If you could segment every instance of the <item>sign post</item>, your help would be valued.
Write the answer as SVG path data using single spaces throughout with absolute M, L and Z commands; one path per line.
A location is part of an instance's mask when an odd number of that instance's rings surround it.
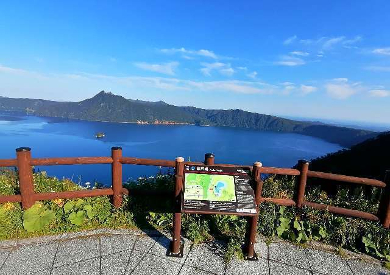
M 257 255 L 254 250 L 254 245 L 256 240 L 257 228 L 258 218 L 258 214 L 255 216 L 250 218 L 249 231 L 247 234 L 247 238 L 246 249 L 248 251 L 244 251 L 245 257 L 248 260 L 258 260 Z M 259 169 L 263 165 L 259 162 L 255 162 L 253 166 L 252 173 L 253 182 L 255 183 L 255 198 L 257 213 L 259 213 L 259 207 L 260 203 L 263 184 L 263 182 L 261 178 L 261 174 Z
M 248 260 L 256 260 L 257 258 L 253 248 L 257 231 L 258 211 L 258 206 L 260 202 L 262 183 L 259 170 L 261 163 L 255 163 L 252 172 L 246 167 L 214 165 L 214 155 L 210 154 L 206 154 L 205 164 L 198 164 L 184 163 L 184 158 L 176 158 L 176 165 L 175 202 L 175 211 L 173 219 L 173 238 L 168 256 L 182 257 L 183 251 L 180 240 L 181 218 L 181 213 L 194 214 L 214 214 L 246 216 L 251 218 L 250 227 L 247 237 L 245 253 Z M 251 185 L 255 183 L 255 192 Z
M 173 239 L 170 246 L 170 251 L 168 251 L 168 256 L 179 257 L 183 257 L 183 247 L 181 244 L 181 207 L 183 183 L 184 159 L 183 157 L 176 157 L 175 174 L 175 202 L 174 206 L 175 210 L 173 218 Z

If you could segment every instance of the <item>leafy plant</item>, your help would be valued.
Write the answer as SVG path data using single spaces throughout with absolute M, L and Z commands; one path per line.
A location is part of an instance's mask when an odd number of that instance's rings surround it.
M 81 210 L 80 211 L 74 212 L 73 212 L 69 215 L 69 219 L 72 224 L 79 226 L 83 224 L 85 219 L 85 212 Z
M 362 241 L 364 245 L 365 249 L 367 253 L 375 253 L 376 255 L 377 256 L 382 258 L 384 255 L 378 251 L 378 244 L 377 244 L 373 241 L 372 236 L 371 234 L 366 235 L 368 236 L 363 236 L 362 239 Z
M 87 218 L 92 219 L 96 216 L 96 212 L 92 206 L 92 205 L 81 199 L 77 199 L 76 201 L 68 201 L 64 206 L 64 212 L 69 214 L 68 218 L 70 222 L 74 225 L 79 226 L 81 226 Z
M 24 212 L 23 217 L 23 225 L 27 232 L 33 232 L 42 230 L 45 226 L 49 224 L 55 217 L 55 215 L 53 211 L 49 210 L 47 210 L 45 206 L 41 203 L 35 203 L 35 204 Z
M 59 199 L 38 203 L 28 210 L 23 211 L 19 203 L 6 203 L 0 205 L 0 239 L 19 238 L 47 234 L 52 234 L 104 227 L 109 228 L 118 228 L 151 227 L 160 230 L 170 231 L 172 224 L 173 200 L 162 197 L 125 197 L 122 207 L 118 209 L 114 208 L 107 196 L 98 197 L 70 200 Z M 263 202 L 260 206 L 258 232 L 270 239 L 276 236 L 293 242 L 302 243 L 312 240 L 320 241 L 339 247 L 340 251 L 346 249 L 363 252 L 386 261 L 390 262 L 390 230 L 384 228 L 377 222 L 339 216 L 328 212 L 305 207 L 298 209 L 294 207 L 287 207 Z M 227 246 L 226 260 L 236 257 L 240 258 L 242 254 L 241 248 L 247 227 L 247 220 L 243 217 L 220 215 L 192 215 L 182 214 L 182 229 L 183 235 L 196 243 L 203 242 L 216 238 L 226 240 Z M 306 195 L 307 200 L 322 203 L 332 204 L 336 206 L 347 207 L 369 212 L 377 211 L 377 191 L 369 189 L 350 190 L 346 191 L 341 188 L 334 194 L 330 194 L 319 187 L 308 184 Z M 264 181 L 263 196 L 267 197 L 292 198 L 295 184 L 293 177 L 270 177 Z M 46 175 L 46 172 L 34 173 L 35 192 L 68 191 L 82 189 L 77 184 L 69 180 L 60 180 Z M 130 183 L 131 188 L 143 190 L 173 190 L 173 175 L 158 175 L 154 177 L 143 178 Z M 11 170 L 0 171 L 0 195 L 19 194 L 17 174 Z M 364 196 L 358 192 L 366 192 Z

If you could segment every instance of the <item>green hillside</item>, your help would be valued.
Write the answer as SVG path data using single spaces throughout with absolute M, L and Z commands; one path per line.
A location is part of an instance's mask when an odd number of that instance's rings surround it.
M 368 131 L 344 127 L 333 126 L 319 123 L 296 121 L 279 117 L 249 112 L 237 109 L 231 110 L 209 110 L 192 107 L 181 107 L 168 104 L 161 102 L 151 102 L 127 99 L 123 97 L 102 91 L 93 97 L 79 102 L 58 102 L 36 99 L 20 99 L 0 97 L 0 111 L 7 111 L 20 112 L 39 116 L 56 117 L 93 121 L 126 122 L 135 122 L 139 121 L 153 123 L 157 120 L 161 122 L 170 122 L 203 125 L 231 127 L 251 129 L 265 131 L 270 131 L 301 134 L 316 137 L 330 142 L 339 144 L 345 147 L 349 147 L 377 135 L 377 133 Z
M 321 171 L 356 176 L 372 178 L 376 178 L 380 180 L 384 180 L 385 171 L 390 169 L 390 132 L 386 132 L 381 134 L 374 138 L 365 141 L 354 146 L 347 150 L 342 150 L 338 152 L 316 159 L 311 162 L 311 169 Z

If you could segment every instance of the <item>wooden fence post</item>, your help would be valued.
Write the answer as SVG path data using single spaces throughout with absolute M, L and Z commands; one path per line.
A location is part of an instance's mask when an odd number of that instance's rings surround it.
M 184 157 L 177 157 L 175 167 L 175 200 L 173 222 L 173 239 L 171 243 L 170 252 L 169 256 L 182 257 L 183 253 L 181 243 L 181 208 L 182 192 L 183 186 L 184 164 Z
M 261 199 L 263 184 L 261 177 L 260 169 L 263 165 L 259 162 L 255 162 L 253 166 L 252 175 L 253 180 L 255 184 L 255 200 L 257 212 L 256 216 L 250 218 L 249 225 L 249 232 L 247 233 L 246 252 L 246 259 L 249 260 L 257 260 L 257 256 L 254 250 L 254 245 L 256 241 L 257 227 L 257 225 L 259 217 L 259 208 Z
M 31 149 L 27 147 L 21 147 L 17 149 L 16 148 L 17 162 L 19 178 L 19 185 L 21 196 L 21 201 L 23 209 L 27 209 L 35 204 L 34 195 L 35 194 L 34 190 L 33 177 L 31 163 Z
M 379 207 L 379 211 L 378 215 L 382 224 L 385 228 L 389 228 L 390 224 L 390 170 L 387 170 L 386 173 L 385 180 L 386 186 L 383 190 Z
M 214 165 L 215 163 L 215 155 L 212 153 L 206 153 L 205 155 L 205 159 L 204 164 L 207 165 Z
M 309 162 L 305 160 L 300 160 L 298 164 L 299 165 L 300 173 L 301 173 L 299 179 L 297 188 L 296 199 L 296 206 L 299 208 L 301 208 L 304 201 L 306 184 L 307 182 L 307 177 L 309 166 Z
M 111 154 L 113 161 L 111 166 L 112 170 L 112 178 L 113 200 L 113 204 L 115 208 L 119 208 L 121 206 L 122 202 L 122 164 L 120 160 L 122 157 L 122 148 L 120 147 L 112 147 L 111 150 Z

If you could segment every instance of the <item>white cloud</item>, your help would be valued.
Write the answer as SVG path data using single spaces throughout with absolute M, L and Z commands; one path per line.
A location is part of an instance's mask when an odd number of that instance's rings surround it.
M 333 81 L 338 82 L 348 82 L 348 78 L 334 78 Z
M 256 79 L 258 73 L 256 71 L 252 71 L 254 72 L 247 74 L 247 76 L 253 79 Z
M 237 67 L 237 69 L 245 71 L 249 70 L 248 69 L 247 67 Z
M 196 54 L 203 56 L 208 57 L 215 59 L 217 59 L 217 55 L 212 52 L 212 51 L 202 49 L 198 51 L 196 51 Z
M 294 51 L 289 53 L 292 55 L 303 56 L 307 56 L 310 54 L 308 52 L 298 51 Z
M 361 41 L 362 39 L 362 37 L 360 36 L 355 36 L 355 38 L 344 40 L 343 43 L 345 45 L 354 44 Z
M 364 68 L 367 70 L 373 71 L 384 72 L 390 72 L 390 66 L 369 66 Z
M 326 39 L 325 40 L 323 43 L 322 47 L 325 49 L 329 49 L 333 47 L 335 45 L 343 41 L 344 39 L 345 41 L 345 37 L 343 36 L 339 37 L 337 37 Z
M 295 84 L 291 82 L 283 82 L 281 83 L 280 84 L 280 85 L 285 86 L 290 86 Z
M 93 96 L 99 90 L 113 91 L 124 95 L 128 95 L 132 98 L 138 98 L 147 95 L 151 96 L 155 93 L 180 92 L 190 92 L 194 95 L 198 92 L 212 92 L 248 94 L 254 94 L 307 95 L 319 90 L 319 87 L 301 84 L 296 84 L 289 82 L 285 82 L 275 85 L 254 80 L 252 81 L 230 80 L 224 81 L 196 81 L 171 77 L 114 76 L 84 73 L 70 74 L 56 74 L 42 73 L 20 69 L 12 68 L 0 65 L 0 83 L 2 83 L 2 96 L 19 97 L 29 97 L 42 98 L 54 100 L 81 100 Z M 359 93 L 374 97 L 381 97 L 390 96 L 390 92 L 386 87 L 378 86 L 364 87 L 358 82 L 351 82 L 345 78 L 337 78 L 325 82 L 322 90 L 334 98 L 341 99 L 345 99 L 357 93 Z M 129 91 L 133 91 L 130 96 Z
M 295 35 L 291 37 L 290 37 L 285 40 L 284 40 L 283 44 L 286 45 L 288 45 L 294 42 L 297 38 L 297 36 Z
M 234 69 L 230 67 L 229 68 L 225 68 L 220 70 L 220 73 L 224 75 L 231 76 L 235 73 Z
M 135 63 L 134 65 L 141 69 L 145 70 L 150 71 L 156 72 L 169 75 L 175 75 L 175 69 L 178 67 L 179 63 L 177 62 L 172 62 L 160 64 L 152 64 L 144 62 L 139 62 L 141 63 Z
M 305 85 L 302 84 L 300 87 L 301 92 L 305 95 L 312 93 L 318 90 L 318 88 L 313 86 Z
M 123 77 L 85 73 L 71 74 L 47 74 L 0 66 L 0 79 L 4 92 L 1 96 L 22 97 L 35 97 L 56 100 L 81 100 L 93 96 L 96 92 L 101 90 L 114 91 L 118 93 L 127 94 L 129 90 L 138 91 L 138 93 L 143 93 L 153 91 L 178 91 L 197 92 L 201 91 L 208 92 L 226 92 L 248 94 L 270 94 L 276 92 L 278 87 L 257 81 L 242 81 L 238 80 L 220 81 L 196 81 L 166 77 L 149 77 L 129 76 Z M 57 93 L 52 93 L 54 89 Z
M 325 90 L 327 94 L 333 98 L 338 99 L 346 99 L 350 97 L 355 94 L 362 89 L 359 82 L 351 83 L 350 84 L 347 78 L 336 78 L 332 80 L 325 84 Z
M 270 94 L 274 92 L 273 86 L 258 82 L 249 82 L 233 80 L 231 81 L 218 81 L 202 82 L 198 82 L 190 81 L 188 84 L 197 90 L 210 91 L 225 91 L 237 93 L 248 94 Z
M 163 53 L 169 54 L 182 53 L 184 57 L 188 59 L 189 55 L 200 56 L 206 57 L 214 59 L 216 59 L 219 57 L 212 51 L 204 49 L 196 50 L 190 50 L 183 48 L 172 48 L 170 49 L 161 49 L 160 51 Z
M 384 97 L 389 97 L 390 95 L 390 91 L 386 90 L 378 89 L 374 90 L 371 90 L 368 92 L 371 97 L 379 97 L 383 98 Z
M 327 94 L 334 98 L 339 99 L 346 99 L 355 94 L 356 92 L 353 88 L 346 84 L 329 84 L 331 83 L 327 84 L 326 83 L 325 87 Z
M 0 73 L 7 73 L 22 74 L 29 73 L 29 71 L 21 69 L 17 69 L 4 66 L 0 64 Z
M 222 63 L 223 62 L 206 63 L 204 62 L 200 64 L 204 67 L 199 70 L 206 76 L 211 76 L 212 71 L 216 70 L 217 71 L 221 74 L 228 76 L 232 76 L 235 72 L 235 71 L 231 66 L 230 64 Z
M 276 61 L 275 64 L 285 66 L 298 66 L 306 64 L 304 63 L 306 62 L 302 59 L 297 57 L 287 56 L 281 56 L 279 61 Z
M 316 39 L 303 39 L 299 40 L 300 43 L 307 46 L 309 45 L 313 45 L 319 47 L 323 50 L 329 50 L 333 48 L 338 45 L 342 45 L 342 46 L 347 48 L 351 48 L 351 45 L 355 44 L 361 41 L 363 37 L 359 36 L 356 36 L 353 38 L 348 39 L 347 37 L 343 36 L 340 36 L 336 37 L 323 37 Z M 319 54 L 322 55 L 322 53 Z
M 282 94 L 287 95 L 291 94 L 296 88 L 295 86 L 291 85 L 287 85 L 285 86 L 284 86 L 282 90 Z
M 374 48 L 373 53 L 377 54 L 386 55 L 390 55 L 390 47 L 386 48 L 381 48 L 375 49 Z

